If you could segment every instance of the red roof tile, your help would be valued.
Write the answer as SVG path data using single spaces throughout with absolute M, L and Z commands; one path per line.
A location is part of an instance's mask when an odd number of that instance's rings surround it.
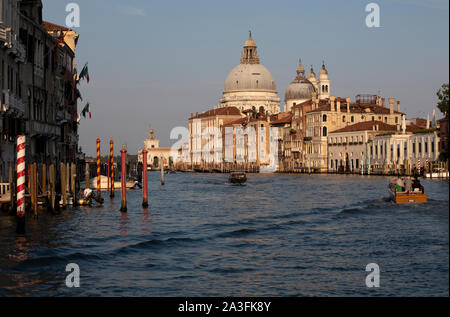
M 241 113 L 239 109 L 235 107 L 222 107 L 220 108 L 212 109 L 202 113 L 197 116 L 194 116 L 194 118 L 201 118 L 213 116 L 222 115 L 241 115 Z
M 43 21 L 43 25 L 46 30 L 49 31 L 70 31 L 72 30 L 66 27 L 49 22 L 45 21 Z
M 333 133 L 349 132 L 360 131 L 373 130 L 374 126 L 378 126 L 377 132 L 378 131 L 397 131 L 397 127 L 394 125 L 390 125 L 380 121 L 364 121 L 366 122 L 361 122 L 330 132 Z
M 292 113 L 288 113 L 288 114 L 284 116 L 273 121 L 271 121 L 271 125 L 283 124 L 290 123 L 292 119 Z

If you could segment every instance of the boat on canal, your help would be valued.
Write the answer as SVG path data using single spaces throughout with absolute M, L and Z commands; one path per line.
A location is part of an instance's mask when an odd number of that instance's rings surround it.
M 246 174 L 245 172 L 231 172 L 229 176 L 229 182 L 233 184 L 239 184 L 241 185 L 245 183 L 247 179 Z
M 417 187 L 411 186 L 413 187 L 409 188 L 401 184 L 405 184 L 408 180 L 411 181 L 409 178 L 402 178 L 399 184 L 398 179 L 394 179 L 390 181 L 388 186 L 391 200 L 398 204 L 401 203 L 427 203 L 427 196 L 424 191 L 424 186 Z
M 100 190 L 107 190 L 108 188 L 108 177 L 103 175 L 101 175 L 100 180 Z M 128 189 L 132 189 L 136 188 L 137 185 L 138 187 L 139 182 L 135 180 L 127 180 L 126 184 L 126 188 Z M 94 189 L 95 191 L 97 188 L 97 177 L 94 177 L 90 182 L 90 188 Z M 121 181 L 115 181 L 114 184 L 114 188 L 117 189 L 121 189 L 122 185 L 121 186 Z M 84 188 L 85 186 L 85 182 L 81 182 L 81 187 Z

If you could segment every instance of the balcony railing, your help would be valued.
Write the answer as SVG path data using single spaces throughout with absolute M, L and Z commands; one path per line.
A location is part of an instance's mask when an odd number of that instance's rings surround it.
M 33 120 L 31 120 L 30 123 L 30 133 L 33 137 L 38 135 L 43 136 L 53 136 L 57 137 L 60 136 L 60 127 L 54 124 Z
M 17 34 L 9 27 L 5 27 L 5 25 L 1 24 L 0 25 L 0 40 L 4 42 L 7 49 L 8 49 L 8 53 L 10 53 L 14 55 L 19 59 L 17 60 L 23 63 L 25 60 L 25 49 L 24 47 L 17 38 Z
M 23 114 L 25 111 L 25 105 L 21 98 L 16 97 L 14 94 L 11 94 L 9 89 L 6 89 L 1 92 L 1 110 L 3 111 L 14 110 L 19 112 Z

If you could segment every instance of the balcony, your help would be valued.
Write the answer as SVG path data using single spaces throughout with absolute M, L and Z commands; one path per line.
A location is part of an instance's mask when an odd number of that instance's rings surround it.
M 58 125 L 43 122 L 34 120 L 31 120 L 29 124 L 30 124 L 29 134 L 32 136 L 60 137 L 60 129 Z
M 25 60 L 25 49 L 24 47 L 17 38 L 17 34 L 9 27 L 5 27 L 5 25 L 1 24 L 0 25 L 0 41 L 3 41 L 8 53 L 16 56 L 17 60 L 18 61 L 23 63 Z
M 17 98 L 14 94 L 11 94 L 9 89 L 6 89 L 1 92 L 1 106 L 0 110 L 4 111 L 5 112 L 9 111 L 16 112 L 23 114 L 25 113 L 25 105 L 22 100 L 21 98 Z

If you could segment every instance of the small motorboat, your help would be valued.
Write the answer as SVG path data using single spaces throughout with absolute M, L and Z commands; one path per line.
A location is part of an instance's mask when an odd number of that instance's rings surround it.
M 245 183 L 247 179 L 246 174 L 245 172 L 231 172 L 229 176 L 229 182 L 233 184 L 243 184 Z
M 101 175 L 100 180 L 100 189 L 103 190 L 107 190 L 108 188 L 108 177 L 103 175 Z M 129 189 L 133 189 L 138 185 L 138 181 L 134 180 L 127 180 L 126 184 L 126 188 Z M 90 182 L 90 187 L 95 190 L 97 189 L 97 177 L 94 177 Z M 119 180 L 114 182 L 114 188 L 118 190 L 120 190 L 122 186 L 121 185 L 121 181 Z M 85 187 L 85 182 L 81 182 L 81 187 Z
M 417 203 L 427 203 L 427 196 L 424 192 L 423 186 L 411 188 L 411 190 L 407 190 L 403 187 L 398 184 L 396 180 L 391 180 L 388 186 L 391 198 L 395 203 L 408 203 L 412 202 Z M 401 181 L 405 182 L 406 178 Z

